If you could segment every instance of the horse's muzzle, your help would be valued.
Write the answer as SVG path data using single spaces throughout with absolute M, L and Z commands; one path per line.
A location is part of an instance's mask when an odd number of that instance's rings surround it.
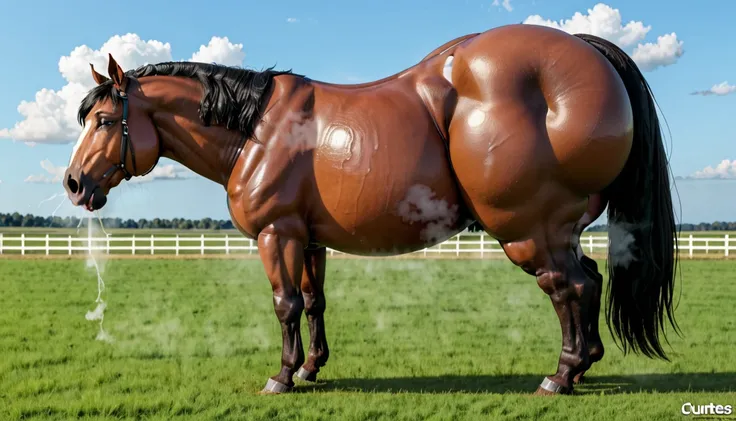
M 68 169 L 64 175 L 63 184 L 69 198 L 73 205 L 78 206 L 82 206 L 89 211 L 93 211 L 101 209 L 106 204 L 107 200 L 106 195 L 100 187 L 100 186 L 93 182 L 88 178 L 83 175 L 76 175 Z

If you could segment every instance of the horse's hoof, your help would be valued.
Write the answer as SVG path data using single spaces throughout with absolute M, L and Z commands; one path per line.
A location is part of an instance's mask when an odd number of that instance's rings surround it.
M 545 389 L 543 389 L 540 385 L 540 388 L 539 386 L 534 394 L 534 395 L 539 396 L 552 396 L 557 395 L 557 393 L 551 392 Z
M 564 386 L 560 385 L 546 377 L 545 378 L 536 391 L 534 395 L 541 396 L 547 396 L 560 395 L 571 394 L 572 390 Z
M 295 374 L 296 377 L 304 381 L 309 382 L 316 382 L 316 379 L 317 373 L 306 370 L 304 367 L 300 367 L 300 368 Z
M 269 378 L 267 382 L 265 387 L 258 394 L 264 395 L 268 395 L 285 393 L 290 391 L 291 387 L 270 378 Z

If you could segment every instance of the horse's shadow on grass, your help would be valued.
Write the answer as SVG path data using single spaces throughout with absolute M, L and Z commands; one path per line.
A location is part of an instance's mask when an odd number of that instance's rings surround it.
M 488 393 L 492 394 L 513 393 L 533 393 L 545 375 L 541 374 L 503 376 L 502 375 L 414 377 L 330 379 L 314 384 L 301 384 L 294 390 L 303 392 L 338 391 L 398 393 L 402 392 L 417 393 Z M 667 393 L 672 392 L 736 392 L 736 373 L 722 373 L 643 374 L 623 376 L 586 376 L 585 383 L 575 386 L 575 394 L 583 395 L 649 392 Z

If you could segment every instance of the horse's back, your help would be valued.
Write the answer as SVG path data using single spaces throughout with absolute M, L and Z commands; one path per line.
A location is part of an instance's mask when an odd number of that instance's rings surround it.
M 625 164 L 631 145 L 633 118 L 627 92 L 615 70 L 605 58 L 582 40 L 557 30 L 533 25 L 513 25 L 488 31 L 464 43 L 453 51 L 452 83 L 459 97 L 450 128 L 450 151 L 452 164 L 470 206 L 494 235 L 509 240 L 525 236 L 545 219 L 560 219 L 560 223 L 577 220 L 583 215 L 588 195 L 599 192 L 614 180 Z

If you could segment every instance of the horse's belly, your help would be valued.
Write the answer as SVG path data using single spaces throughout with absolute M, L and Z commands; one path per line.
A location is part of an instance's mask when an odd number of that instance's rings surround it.
M 455 183 L 443 141 L 438 135 L 428 132 L 423 137 L 371 138 L 355 139 L 360 145 L 353 145 L 351 153 L 328 148 L 321 148 L 315 157 L 315 185 L 322 203 L 315 210 L 311 224 L 314 238 L 318 243 L 347 253 L 363 255 L 393 255 L 411 252 L 433 245 L 452 237 L 471 223 Z
M 457 195 L 446 192 L 437 193 L 432 187 L 421 183 L 417 183 L 405 188 L 401 198 L 393 197 L 381 198 L 371 204 L 378 204 L 382 209 L 372 209 L 370 205 L 359 206 L 356 212 L 347 212 L 330 220 L 325 219 L 313 225 L 313 233 L 317 243 L 347 253 L 359 255 L 397 255 L 411 252 L 435 245 L 453 236 L 468 226 L 472 221 L 468 216 L 466 208 L 457 199 Z M 395 193 L 402 190 L 394 188 Z

